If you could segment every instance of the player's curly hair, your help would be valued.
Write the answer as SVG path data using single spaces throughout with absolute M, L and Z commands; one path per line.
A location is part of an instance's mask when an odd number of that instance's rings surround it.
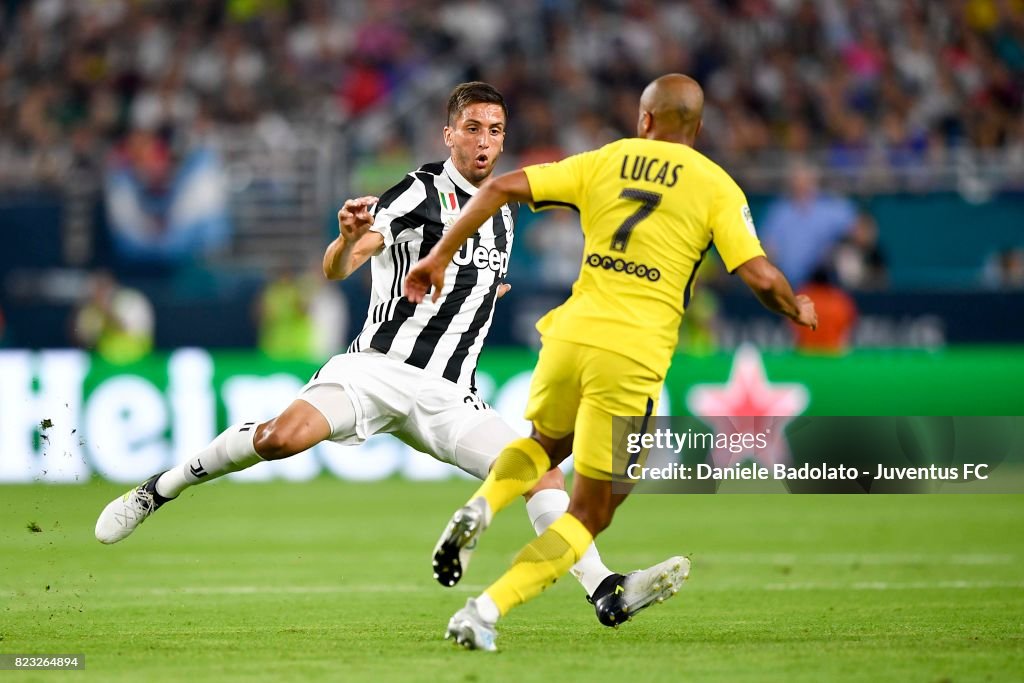
M 479 103 L 494 104 L 500 105 L 507 121 L 508 115 L 508 109 L 504 99 L 500 92 L 488 83 L 477 81 L 461 83 L 454 88 L 449 97 L 447 105 L 447 120 L 449 127 L 459 117 L 464 109 L 470 105 Z

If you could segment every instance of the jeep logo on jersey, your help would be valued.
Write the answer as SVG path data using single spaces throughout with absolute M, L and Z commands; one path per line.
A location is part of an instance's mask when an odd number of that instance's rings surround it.
M 461 266 L 472 264 L 476 268 L 492 270 L 502 277 L 507 273 L 509 262 L 509 256 L 507 252 L 503 253 L 493 248 L 488 249 L 482 245 L 477 245 L 475 239 L 471 237 L 465 242 L 460 250 L 455 255 L 452 260 L 456 265 Z

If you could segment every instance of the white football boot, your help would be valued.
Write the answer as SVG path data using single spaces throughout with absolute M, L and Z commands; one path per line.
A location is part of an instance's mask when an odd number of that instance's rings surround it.
M 171 500 L 157 493 L 155 485 L 157 480 L 163 473 L 159 473 L 109 503 L 100 514 L 95 527 L 95 536 L 103 544 L 113 544 L 129 536 L 140 524 L 165 503 Z
M 456 644 L 469 649 L 476 649 L 488 651 L 497 651 L 495 643 L 497 633 L 494 624 L 489 624 L 480 615 L 474 598 L 469 598 L 464 607 L 455 613 L 450 620 L 446 630 L 445 639 L 454 639 Z
M 614 574 L 605 579 L 590 598 L 600 622 L 604 625 L 614 627 L 629 620 L 639 612 L 653 604 L 659 604 L 676 594 L 688 578 L 690 569 L 690 562 L 686 557 L 676 556 L 643 570 L 634 571 L 626 575 Z

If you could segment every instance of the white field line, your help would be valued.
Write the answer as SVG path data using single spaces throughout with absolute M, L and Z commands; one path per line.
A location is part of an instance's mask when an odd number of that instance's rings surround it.
M 1024 581 L 987 581 L 947 580 L 943 581 L 923 581 L 895 582 L 873 581 L 841 582 L 779 582 L 764 584 L 718 584 L 704 585 L 696 584 L 699 590 L 720 591 L 754 590 L 771 591 L 847 590 L 860 591 L 949 590 L 1008 588 L 1024 588 Z M 155 588 L 138 591 L 150 595 L 194 594 L 198 595 L 329 594 L 359 592 L 368 593 L 436 593 L 435 585 L 397 584 L 382 584 L 368 585 L 350 584 L 352 585 L 315 586 L 191 586 L 176 588 Z M 485 589 L 483 585 L 460 586 L 464 591 L 477 592 Z
M 913 581 L 803 582 L 777 582 L 764 584 L 742 583 L 687 583 L 700 592 L 732 592 L 761 591 L 772 592 L 795 591 L 892 591 L 949 590 L 1024 589 L 1024 581 L 986 581 L 948 580 L 944 581 Z M 232 595 L 326 595 L 348 593 L 438 593 L 436 586 L 429 584 L 376 584 L 370 585 L 348 584 L 344 585 L 295 586 L 264 585 L 155 587 L 151 588 L 118 588 L 102 589 L 103 595 L 156 596 L 192 595 L 197 596 Z M 25 591 L 0 590 L 0 596 L 17 597 L 26 595 Z M 460 586 L 463 592 L 475 593 L 485 589 L 483 585 Z
M 1018 563 L 1021 558 L 1013 554 L 957 553 L 950 554 L 936 553 L 806 553 L 752 552 L 740 553 L 718 552 L 703 553 L 697 552 L 691 558 L 694 562 L 721 565 L 747 565 L 752 564 L 844 566 L 857 564 L 882 566 L 889 565 L 940 564 L 969 566 L 1006 565 Z M 183 559 L 180 555 L 162 554 L 144 554 L 133 559 L 134 563 L 179 565 Z M 648 553 L 639 553 L 628 556 L 630 565 L 642 566 L 663 560 L 665 556 Z M 251 554 L 245 553 L 247 559 L 264 558 L 274 561 L 280 560 L 281 555 L 270 553 Z
M 342 585 L 313 585 L 309 586 L 293 585 L 245 585 L 231 586 L 227 585 L 143 587 L 106 587 L 94 586 L 87 588 L 78 587 L 66 589 L 63 593 L 90 593 L 96 591 L 106 595 L 146 596 L 203 595 L 307 595 L 353 593 L 433 593 L 440 589 L 436 584 L 364 584 L 353 583 Z M 34 591 L 0 590 L 0 597 L 16 597 L 23 596 Z M 488 586 L 481 584 L 477 585 L 468 584 L 460 587 L 472 592 L 481 592 Z
M 934 590 L 945 590 L 1009 588 L 1018 589 L 1024 588 L 1024 581 L 979 581 L 951 580 L 949 581 L 923 581 L 901 582 L 870 581 L 847 583 L 811 582 L 776 583 L 763 586 L 763 590 L 774 591 L 833 590 L 874 591 Z
M 291 595 L 355 593 L 408 593 L 433 592 L 439 587 L 435 584 L 420 585 L 414 584 L 383 584 L 365 585 L 354 583 L 345 585 L 295 586 L 257 586 L 253 585 L 231 586 L 191 586 L 126 590 L 126 592 L 135 592 L 158 596 L 163 595 L 187 594 L 198 595 L 263 595 L 286 594 Z M 466 586 L 474 590 L 483 590 L 486 586 Z
M 704 562 L 717 565 L 739 565 L 758 564 L 781 565 L 815 565 L 836 566 L 859 565 L 899 565 L 934 564 L 975 566 L 1016 564 L 1019 560 L 1014 554 L 914 553 L 723 553 L 713 552 L 704 554 L 697 552 L 691 558 L 695 565 Z M 638 560 L 659 561 L 664 557 L 644 554 L 631 557 L 634 563 Z

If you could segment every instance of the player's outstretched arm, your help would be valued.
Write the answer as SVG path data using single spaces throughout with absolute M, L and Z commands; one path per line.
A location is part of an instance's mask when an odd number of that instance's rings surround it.
M 405 296 L 414 303 L 419 303 L 424 299 L 428 290 L 433 286 L 434 290 L 432 301 L 437 302 L 444 285 L 444 272 L 454 255 L 468 238 L 503 205 L 511 201 L 531 202 L 533 198 L 526 174 L 520 169 L 487 181 L 465 206 L 459 218 L 451 228 L 433 248 L 428 255 L 413 265 L 405 280 Z
M 375 220 L 369 210 L 379 200 L 371 195 L 347 200 L 338 213 L 339 235 L 326 249 L 323 261 L 323 271 L 326 278 L 333 280 L 344 280 L 359 268 L 373 255 L 379 253 L 383 246 L 384 238 L 378 233 L 369 230 Z
M 797 324 L 815 329 L 817 325 L 817 317 L 813 301 L 805 295 L 795 296 L 788 281 L 782 273 L 765 256 L 758 256 L 747 261 L 737 268 L 736 272 L 757 297 L 765 307 L 792 320 Z

